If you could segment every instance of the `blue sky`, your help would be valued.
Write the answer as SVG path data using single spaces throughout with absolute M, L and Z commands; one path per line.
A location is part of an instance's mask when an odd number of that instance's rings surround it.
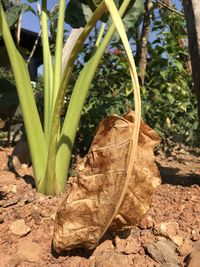
M 39 21 L 38 17 L 31 13 L 32 12 L 28 12 L 23 15 L 22 23 L 22 27 L 33 31 L 38 32 L 40 29 Z M 55 0 L 49 0 L 47 1 L 48 5 L 49 10 L 50 9 L 59 1 Z M 176 6 L 179 11 L 181 8 L 181 4 L 180 0 L 172 0 L 172 1 Z M 33 3 L 32 6 L 35 10 L 37 6 L 36 3 Z M 23 0 L 20 2 L 23 3 L 27 1 Z
M 22 27 L 36 32 L 39 32 L 40 28 L 39 22 L 39 18 L 30 12 L 26 12 L 23 16 L 22 21 Z M 55 0 L 49 0 L 47 1 L 48 5 L 48 9 L 52 10 L 50 9 L 59 1 Z M 34 9 L 37 10 L 37 5 L 38 4 L 35 3 L 31 4 Z M 28 3 L 24 0 L 22 0 L 21 3 Z M 42 1 L 37 1 L 40 2 Z

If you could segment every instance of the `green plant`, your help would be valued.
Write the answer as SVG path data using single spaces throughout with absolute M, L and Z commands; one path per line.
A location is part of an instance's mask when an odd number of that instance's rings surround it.
M 154 15 L 152 30 L 154 34 L 154 39 L 149 42 L 148 49 L 149 52 L 147 70 L 146 82 L 145 86 L 141 90 L 141 96 L 143 100 L 143 111 L 144 117 L 147 123 L 156 129 L 158 133 L 162 136 L 164 143 L 168 144 L 172 142 L 184 143 L 190 145 L 197 145 L 199 142 L 198 123 L 197 112 L 197 103 L 196 98 L 191 89 L 192 87 L 192 80 L 191 75 L 188 71 L 187 65 L 189 60 L 187 42 L 185 41 L 187 37 L 184 17 L 164 9 L 159 11 L 155 5 L 154 10 L 154 14 L 160 14 L 160 16 Z
M 187 68 L 188 54 L 187 41 L 185 46 L 180 46 L 180 40 L 186 40 L 185 23 L 184 17 L 177 14 L 170 13 L 165 9 L 160 12 L 157 6 L 154 6 L 154 13 L 151 26 L 152 28 L 151 38 L 148 43 L 148 61 L 145 86 L 141 88 L 142 108 L 142 116 L 147 124 L 148 124 L 158 132 L 162 139 L 163 148 L 166 150 L 171 149 L 179 143 L 194 146 L 200 145 L 197 111 L 197 101 L 194 92 L 192 92 L 192 78 Z M 83 110 L 75 147 L 82 156 L 87 152 L 93 137 L 95 129 L 102 118 L 115 113 L 119 115 L 124 114 L 132 104 L 130 79 L 128 73 L 128 66 L 121 45 L 113 40 L 109 48 L 102 58 L 101 63 L 95 75 Z M 75 69 L 74 80 L 76 80 L 78 71 L 83 67 L 83 55 Z M 84 48 L 84 55 L 90 54 L 86 45 Z M 95 40 L 91 38 L 89 42 L 94 44 Z M 135 44 L 136 39 L 134 34 L 133 43 Z M 109 73 L 109 80 L 106 79 Z
M 26 65 L 23 59 L 14 45 L 3 11 L 2 4 L 0 4 L 0 27 L 11 63 L 16 82 L 19 99 L 21 106 L 28 141 L 31 155 L 37 190 L 45 194 L 57 194 L 64 191 L 73 146 L 79 121 L 85 100 L 96 69 L 107 46 L 115 30 L 115 24 L 125 46 L 130 66 L 131 76 L 134 86 L 136 109 L 137 114 L 131 147 L 130 160 L 135 155 L 138 136 L 140 115 L 140 104 L 138 92 L 138 88 L 137 75 L 135 70 L 131 52 L 119 15 L 113 2 L 106 0 L 93 2 L 98 4 L 74 46 L 62 76 L 61 64 L 64 24 L 65 0 L 60 0 L 59 4 L 58 25 L 57 29 L 54 62 L 52 58 L 49 45 L 47 15 L 47 1 L 43 0 L 41 16 L 43 48 L 44 70 L 44 130 L 43 130 L 38 113 Z M 114 23 L 111 25 L 101 43 L 82 70 L 74 86 L 65 118 L 63 124 L 60 123 L 60 115 L 64 98 L 71 75 L 74 64 L 84 42 L 92 30 L 107 8 L 112 16 Z M 119 10 L 121 16 L 124 14 L 131 0 L 124 0 Z M 131 160 L 130 167 L 133 164 Z

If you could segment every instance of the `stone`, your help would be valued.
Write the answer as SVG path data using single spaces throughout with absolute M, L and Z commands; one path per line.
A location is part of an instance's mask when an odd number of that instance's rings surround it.
M 193 248 L 193 244 L 191 240 L 187 239 L 183 242 L 183 243 L 178 249 L 179 255 L 182 256 L 186 256 L 190 254 L 192 252 Z
M 156 261 L 160 263 L 169 263 L 178 264 L 178 256 L 176 252 L 175 253 L 176 247 L 171 241 L 167 240 L 161 240 L 153 244 L 147 245 L 147 250 L 151 257 Z
M 10 188 L 10 192 L 15 193 L 17 193 L 17 188 L 18 190 L 17 185 L 12 185 L 11 190 Z
M 177 245 L 179 248 L 183 243 L 183 237 L 182 237 L 178 235 L 174 235 L 176 236 L 173 236 L 170 238 L 172 242 L 173 240 L 173 243 Z
M 130 254 L 134 254 L 138 253 L 139 250 L 141 246 L 139 242 L 136 238 L 132 236 L 128 236 L 128 238 L 124 239 L 122 239 L 117 236 L 116 235 L 115 242 L 115 250 L 116 252 L 125 254 L 129 255 Z
M 19 257 L 23 260 L 31 262 L 39 262 L 41 257 L 41 247 L 37 244 L 36 243 L 29 240 L 26 240 L 20 239 L 18 244 L 18 248 L 17 253 Z
M 56 211 L 54 214 L 53 212 L 50 216 L 50 218 L 54 221 L 56 217 Z
M 177 236 L 179 230 L 179 226 L 177 222 L 164 222 L 160 223 L 154 226 L 154 230 L 153 231 L 155 235 L 158 235 L 166 237 L 171 239 L 175 236 Z
M 22 219 L 15 221 L 10 225 L 10 232 L 13 234 L 17 235 L 21 237 L 25 236 L 32 230 L 24 223 L 26 222 Z
M 128 267 L 132 267 L 134 266 L 131 260 L 128 256 L 124 255 L 111 251 L 106 251 L 102 253 L 97 255 L 91 260 L 90 261 L 89 267 L 120 267 L 124 266 Z
M 188 255 L 190 256 L 188 258 L 187 265 L 185 266 L 190 267 L 198 267 L 200 264 L 200 251 L 196 251 L 196 250 L 192 252 Z

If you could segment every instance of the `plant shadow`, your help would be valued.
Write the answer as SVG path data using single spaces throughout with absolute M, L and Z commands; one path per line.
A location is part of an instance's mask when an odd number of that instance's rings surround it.
M 179 173 L 181 169 L 177 168 L 169 167 L 164 167 L 157 163 L 159 171 L 160 171 L 161 178 L 162 184 L 178 185 L 185 186 L 191 186 L 197 184 L 195 185 L 200 185 L 200 175 L 195 174 L 193 173 L 189 173 L 185 175 L 182 175 Z

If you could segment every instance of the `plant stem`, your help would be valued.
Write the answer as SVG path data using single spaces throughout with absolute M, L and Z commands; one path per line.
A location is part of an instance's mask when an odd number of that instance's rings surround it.
M 48 156 L 46 172 L 44 179 L 39 186 L 41 191 L 42 191 L 46 194 L 57 194 L 64 191 L 65 189 L 67 175 L 66 168 L 68 169 L 70 161 L 70 158 L 66 157 L 62 158 L 60 163 L 61 169 L 64 170 L 60 173 L 61 170 L 57 170 L 57 162 L 58 162 L 56 153 L 61 147 L 70 145 L 68 142 L 68 140 L 59 138 L 59 142 L 57 144 L 58 135 L 58 131 L 60 116 L 61 109 L 63 104 L 64 98 L 69 80 L 74 66 L 75 61 L 81 49 L 84 42 L 95 25 L 103 13 L 106 9 L 104 2 L 102 2 L 93 15 L 83 30 L 75 44 L 70 56 L 66 65 L 61 83 L 58 92 L 54 110 L 53 115 L 52 124 L 53 126 L 51 130 L 49 151 L 48 152 Z M 72 121 L 68 121 L 69 126 Z M 55 152 L 55 144 L 57 147 Z M 74 104 L 77 106 L 78 102 Z
M 53 72 L 51 55 L 49 45 L 48 29 L 47 16 L 47 1 L 43 0 L 42 3 L 41 22 L 42 20 L 41 26 L 42 24 L 42 34 L 43 54 L 44 75 L 44 129 L 45 137 L 47 145 L 48 145 L 49 141 L 52 113 L 52 104 L 53 84 Z
M 65 5 L 66 0 L 60 0 L 59 4 L 59 8 L 58 15 L 59 13 L 58 20 L 57 30 L 56 39 L 55 60 L 54 61 L 54 77 L 53 82 L 54 80 L 53 89 L 53 106 L 54 106 L 56 99 L 59 87 L 61 81 L 62 71 L 62 51 L 63 45 L 64 27 L 64 23 Z
M 103 36 L 106 24 L 104 23 L 102 23 L 98 37 L 95 44 L 96 47 L 99 47 L 101 40 Z
M 39 116 L 34 97 L 33 93 L 30 79 L 26 64 L 24 60 L 17 50 L 10 32 L 4 13 L 2 6 L 0 1 L 0 30 L 2 34 L 9 57 L 15 79 L 19 99 L 26 131 L 32 162 L 36 183 L 36 187 L 41 180 L 44 176 L 46 167 L 47 154 L 46 145 L 42 128 Z
M 112 37 L 115 30 L 115 26 L 116 25 L 112 24 L 109 29 L 102 42 L 92 57 L 85 65 L 79 76 L 72 93 L 71 99 L 68 108 L 63 127 L 61 133 L 59 144 L 58 149 L 56 161 L 56 173 L 59 178 L 63 179 L 63 177 L 67 178 L 70 163 L 71 155 L 74 143 L 78 125 L 80 120 L 81 115 L 84 103 L 88 93 L 89 88 L 93 78 L 102 56 L 109 43 L 109 42 Z M 119 10 L 120 16 L 123 16 L 131 0 L 124 0 L 124 1 Z M 64 165 L 63 162 L 68 163 Z

